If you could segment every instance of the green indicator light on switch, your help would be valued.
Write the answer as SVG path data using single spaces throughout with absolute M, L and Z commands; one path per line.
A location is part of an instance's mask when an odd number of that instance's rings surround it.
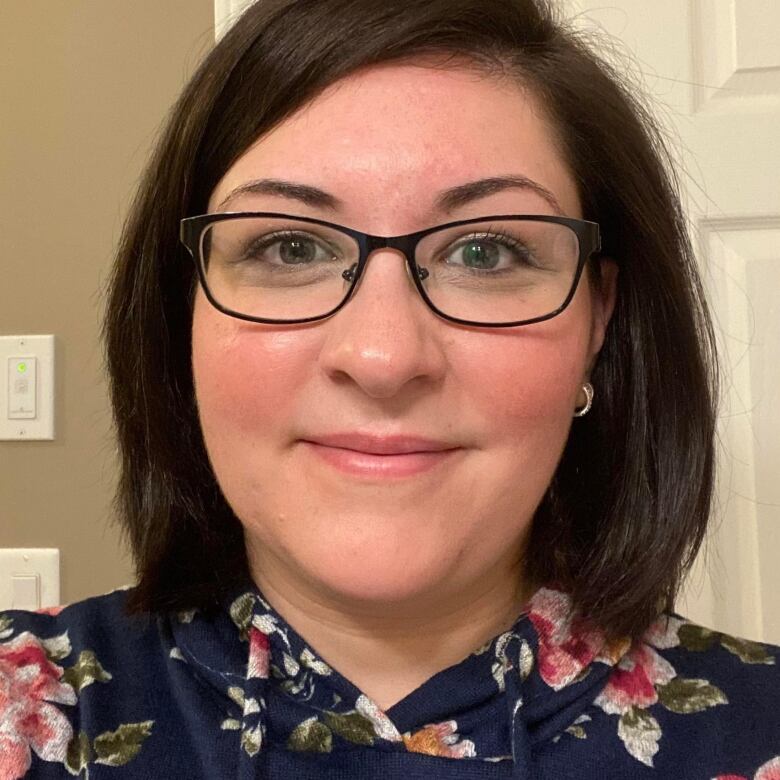
M 27 365 L 25 362 L 21 362 L 17 364 L 17 371 L 20 373 L 25 373 L 27 370 Z

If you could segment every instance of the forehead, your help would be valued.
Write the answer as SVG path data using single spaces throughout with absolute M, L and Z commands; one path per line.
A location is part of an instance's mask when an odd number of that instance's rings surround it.
M 537 96 L 518 84 L 470 69 L 406 64 L 387 64 L 364 69 L 337 82 L 259 139 L 228 170 L 211 195 L 209 210 L 216 210 L 226 195 L 246 182 L 261 178 L 283 179 L 325 189 L 344 203 L 339 216 L 366 223 L 368 211 L 373 228 L 392 220 L 395 229 L 435 218 L 434 203 L 437 192 L 483 178 L 514 175 L 532 179 L 553 193 L 567 216 L 581 216 L 575 184 L 560 152 L 556 132 Z M 530 190 L 490 196 L 514 203 L 518 209 L 549 212 L 551 206 Z

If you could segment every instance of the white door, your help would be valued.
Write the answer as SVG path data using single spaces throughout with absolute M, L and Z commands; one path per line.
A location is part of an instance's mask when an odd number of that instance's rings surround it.
M 780 270 L 780 43 L 780 5 L 774 0 L 615 0 L 606 3 L 589 0 L 567 0 L 567 9 L 580 28 L 617 37 L 633 60 L 632 77 L 641 80 L 658 104 L 657 113 L 669 130 L 678 154 L 688 213 L 715 315 L 723 362 L 719 487 L 713 530 L 676 609 L 694 620 L 730 633 L 780 644 Z
M 218 42 L 231 25 L 241 14 L 247 8 L 251 5 L 254 0 L 214 0 L 215 38 Z
M 658 113 L 671 134 L 678 155 L 688 212 L 717 322 L 724 367 L 718 502 L 711 537 L 700 555 L 677 611 L 705 625 L 742 636 L 780 644 L 780 43 L 780 2 L 769 0 L 563 0 L 565 11 L 581 29 L 616 38 L 633 62 L 634 75 L 657 102 Z M 251 0 L 214 0 L 217 37 Z M 596 45 L 607 54 L 610 45 Z

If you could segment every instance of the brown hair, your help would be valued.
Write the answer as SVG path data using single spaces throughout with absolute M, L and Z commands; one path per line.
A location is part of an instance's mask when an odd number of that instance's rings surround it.
M 104 328 L 113 404 L 122 461 L 117 498 L 118 515 L 134 552 L 139 582 L 128 602 L 132 611 L 214 606 L 238 579 L 249 579 L 242 528 L 220 492 L 206 454 L 196 410 L 190 361 L 191 295 L 195 282 L 191 259 L 177 239 L 180 218 L 205 212 L 210 193 L 227 169 L 255 140 L 327 87 L 353 71 L 374 64 L 433 55 L 470 60 L 480 71 L 516 79 L 541 97 L 559 133 L 563 151 L 579 189 L 584 218 L 601 224 L 603 252 L 619 264 L 617 303 L 603 349 L 592 374 L 599 401 L 588 416 L 576 422 L 549 489 L 534 517 L 524 570 L 529 584 L 553 584 L 571 592 L 576 609 L 598 622 L 611 635 L 640 635 L 663 610 L 672 610 L 681 580 L 701 545 L 708 522 L 713 484 L 715 358 L 712 332 L 678 198 L 672 164 L 654 120 L 617 74 L 540 0 L 264 0 L 250 7 L 201 65 L 176 104 L 143 179 L 126 224 L 113 271 Z

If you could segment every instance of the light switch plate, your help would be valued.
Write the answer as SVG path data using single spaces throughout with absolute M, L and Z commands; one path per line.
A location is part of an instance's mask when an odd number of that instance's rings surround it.
M 51 335 L 0 336 L 0 440 L 53 440 L 54 436 L 55 337 Z
M 38 593 L 40 597 L 40 608 L 60 606 L 60 550 L 51 548 L 19 548 L 15 549 L 0 549 L 0 610 L 14 609 L 14 598 L 27 589 L 18 587 L 23 581 L 19 578 L 38 576 Z M 17 586 L 13 587 L 15 578 Z

